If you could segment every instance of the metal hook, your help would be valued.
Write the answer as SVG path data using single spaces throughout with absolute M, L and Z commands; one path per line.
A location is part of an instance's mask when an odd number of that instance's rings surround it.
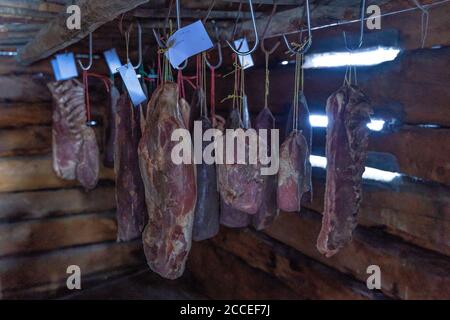
M 306 0 L 306 10 L 307 20 L 308 36 L 308 40 L 303 45 L 296 49 L 292 48 L 289 42 L 284 34 L 282 35 L 289 52 L 293 54 L 303 54 L 307 52 L 311 46 L 312 44 L 312 37 L 311 26 L 310 11 L 309 0 Z M 303 29 L 302 31 L 301 29 L 301 35 L 302 33 Z
M 136 66 L 132 65 L 135 70 L 139 69 L 139 68 L 142 64 L 143 60 L 142 47 L 142 27 L 139 21 L 137 21 L 138 35 L 138 58 L 139 60 L 137 65 Z M 128 48 L 130 32 L 133 25 L 130 25 L 130 26 L 125 36 L 126 36 L 127 46 L 127 62 L 130 63 L 131 63 L 130 59 L 129 58 L 129 46 Z
M 159 33 L 153 28 L 152 30 L 156 41 L 159 47 L 163 49 L 168 49 L 167 44 L 161 40 L 161 37 Z M 176 12 L 177 26 L 177 30 L 181 28 L 180 8 L 180 4 L 179 0 L 176 0 Z M 188 63 L 188 59 L 186 59 L 183 65 L 177 68 L 179 70 L 184 70 L 187 66 Z M 169 17 L 170 15 L 170 7 L 169 9 Z
M 78 60 L 80 67 L 83 71 L 87 71 L 90 70 L 93 64 L 93 48 L 92 33 L 89 33 L 89 63 L 87 67 L 86 67 L 82 64 L 81 60 Z
M 348 43 L 346 33 L 347 32 L 343 31 L 343 34 L 345 45 L 348 51 L 350 51 L 350 52 L 358 49 L 362 47 L 364 36 L 364 30 L 365 10 L 365 0 L 361 0 L 361 6 L 360 11 L 361 9 L 361 15 L 360 20 L 361 18 L 360 25 L 360 36 L 358 45 L 354 48 L 350 48 L 348 45 Z
M 219 60 L 217 64 L 213 66 L 208 60 L 206 56 L 205 57 L 205 62 L 209 68 L 216 70 L 217 69 L 222 65 L 223 59 L 222 51 L 219 34 L 218 28 L 214 20 L 212 22 L 214 26 L 215 33 L 217 41 L 216 47 L 218 48 Z
M 276 11 L 277 7 L 277 5 L 274 0 L 273 8 L 271 13 L 269 17 L 261 38 L 260 45 L 261 49 L 266 55 L 270 55 L 274 53 L 276 49 L 281 45 L 280 41 L 279 41 L 269 50 L 266 49 L 264 44 L 265 38 L 266 33 L 274 15 Z
M 422 11 L 421 22 L 421 47 L 424 48 L 426 43 L 426 39 L 428 34 L 429 18 L 429 13 L 427 8 L 420 4 L 418 0 L 413 0 L 413 1 L 417 7 L 419 9 Z
M 226 41 L 226 42 L 233 52 L 238 55 L 243 56 L 248 55 L 255 51 L 259 44 L 259 40 L 258 33 L 256 25 L 256 21 L 253 8 L 252 1 L 253 0 L 248 0 L 249 5 L 250 9 L 252 22 L 255 35 L 255 43 L 252 49 L 246 52 L 242 52 L 235 49 L 231 43 L 227 40 Z

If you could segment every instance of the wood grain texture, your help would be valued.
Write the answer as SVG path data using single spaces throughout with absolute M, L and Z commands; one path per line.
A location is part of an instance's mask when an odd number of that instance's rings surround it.
M 16 102 L 47 102 L 51 101 L 51 95 L 43 79 L 39 77 L 35 77 L 28 75 L 2 75 L 0 78 L 0 101 L 9 102 L 13 101 Z
M 35 286 L 49 284 L 53 284 L 59 287 L 65 287 L 68 275 L 66 272 L 69 265 L 79 265 L 84 276 L 117 269 L 125 267 L 144 265 L 144 261 L 140 241 L 125 243 L 106 243 L 89 245 L 75 248 L 70 248 L 52 251 L 44 254 L 18 257 L 8 257 L 0 259 L 0 285 L 1 291 L 5 296 L 9 295 L 9 291 L 29 288 Z
M 98 212 L 107 211 L 115 209 L 115 188 L 109 184 L 103 186 L 99 186 L 95 189 L 87 192 L 80 188 L 55 190 L 24 192 L 4 193 L 0 193 L 0 220 L 11 222 L 11 221 L 37 219 L 66 216 L 67 215 L 84 213 L 89 212 Z
M 450 109 L 447 104 L 450 99 L 450 92 L 447 88 L 450 84 L 450 75 L 448 71 L 450 67 L 450 47 L 433 50 L 404 51 L 396 60 L 371 67 L 361 67 L 357 69 L 359 85 L 371 100 L 374 108 L 375 116 L 393 119 L 405 124 L 432 124 L 450 127 Z M 312 112 L 325 114 L 326 102 L 329 96 L 342 85 L 345 73 L 345 68 L 327 68 L 323 69 L 305 69 L 305 94 Z M 294 68 L 290 66 L 277 66 L 270 71 L 270 87 L 269 106 L 274 113 L 283 114 L 288 112 L 288 105 L 292 103 L 294 84 Z M 246 74 L 246 90 L 248 94 L 250 111 L 254 114 L 264 106 L 264 73 L 264 69 L 250 69 Z M 232 92 L 232 79 L 227 78 L 217 82 L 217 96 L 219 101 Z M 229 108 L 229 103 L 218 104 L 218 108 Z
M 38 220 L 4 224 L 0 224 L 0 256 L 6 256 L 16 254 L 23 254 L 41 251 L 48 251 L 65 247 L 112 241 L 116 239 L 117 226 L 114 212 L 108 213 L 79 215 L 59 218 Z
M 400 166 L 401 172 L 405 172 L 409 175 L 450 185 L 450 129 L 421 128 L 410 126 L 405 126 L 397 132 L 389 133 L 372 133 L 370 139 L 369 150 L 388 153 L 395 155 Z
M 380 299 L 387 298 L 382 294 L 368 290 L 365 284 L 349 276 L 343 275 L 339 272 L 307 257 L 294 249 L 255 231 L 231 229 L 222 228 L 220 234 L 211 241 L 214 245 L 223 249 L 240 258 L 253 267 L 274 275 L 283 283 L 304 299 L 350 299 L 354 300 L 367 299 Z
M 17 129 L 0 129 L 0 157 L 21 156 L 25 155 L 44 154 L 51 152 L 52 142 L 52 132 L 51 127 L 37 126 L 28 127 Z
M 52 106 L 50 102 L 44 103 L 0 103 L 0 128 L 5 128 L 20 127 L 38 125 L 38 126 L 45 125 L 50 125 L 52 121 Z
M 389 184 L 383 183 L 371 183 L 366 180 L 363 186 L 363 198 L 358 221 L 363 226 L 379 228 L 406 241 L 418 246 L 425 248 L 450 256 L 450 189 L 444 186 L 423 184 L 410 179 L 404 179 L 400 178 Z M 313 180 L 314 198 L 312 204 L 305 204 L 306 207 L 318 212 L 322 212 L 325 187 L 324 170 L 314 169 L 315 176 Z
M 450 299 L 450 293 L 450 257 L 443 256 L 414 246 L 379 231 L 358 227 L 354 234 L 353 240 L 337 254 L 330 258 L 326 258 L 319 253 L 316 248 L 316 240 L 321 226 L 321 215 L 313 212 L 304 210 L 300 215 L 295 213 L 283 213 L 266 232 L 270 236 L 296 249 L 310 257 L 344 273 L 349 274 L 362 281 L 366 281 L 368 276 L 366 272 L 368 265 L 379 265 L 382 273 L 382 292 L 394 298 L 407 299 Z
M 63 180 L 57 177 L 53 170 L 51 156 L 36 156 L 32 157 L 5 158 L 0 159 L 0 175 L 2 178 L 0 181 L 0 192 L 26 191 L 31 190 L 72 187 L 77 185 L 77 181 L 71 181 Z M 100 179 L 110 180 L 114 180 L 115 176 L 112 169 L 101 167 L 100 174 Z
M 112 20 L 121 14 L 131 10 L 142 4 L 147 3 L 149 0 L 117 0 L 105 2 L 100 1 L 77 0 L 76 4 L 80 6 L 81 12 L 81 18 L 83 22 L 80 30 L 69 30 L 66 26 L 67 15 L 61 15 L 57 17 L 38 33 L 34 39 L 21 49 L 18 56 L 18 60 L 23 64 L 30 64 L 46 57 L 77 42 L 107 22 Z
M 220 248 L 212 246 L 207 241 L 194 243 L 189 258 L 187 267 L 195 280 L 195 284 L 202 293 L 213 299 L 243 299 L 262 300 L 275 299 L 302 299 L 295 292 L 282 283 L 274 276 L 252 267 L 240 259 L 226 251 Z M 205 272 L 206 265 L 209 271 Z

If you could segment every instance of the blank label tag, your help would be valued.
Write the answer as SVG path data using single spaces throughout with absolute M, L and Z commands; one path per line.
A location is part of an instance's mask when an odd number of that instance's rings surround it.
M 56 59 L 52 59 L 51 62 L 52 67 L 54 75 L 56 81 L 60 81 L 62 80 L 61 77 Z
M 74 54 L 72 53 L 65 53 L 63 54 L 57 54 L 55 59 L 52 62 L 52 66 L 54 70 L 55 77 L 58 81 L 61 80 L 67 80 L 78 76 L 78 71 L 76 66 Z
M 238 55 L 241 66 L 245 69 L 254 66 L 254 62 L 252 58 L 251 54 L 247 55 L 243 55 L 245 56 Z M 241 52 L 245 52 L 249 51 L 249 47 L 246 38 L 241 38 L 243 39 L 236 40 L 234 41 L 234 45 L 237 50 Z
M 122 79 L 127 89 L 129 95 L 131 99 L 134 106 L 137 106 L 146 100 L 147 98 L 137 77 L 137 75 L 132 65 L 129 63 L 124 65 L 119 68 L 119 72 Z
M 115 74 L 119 71 L 118 70 L 122 65 L 120 61 L 120 59 L 115 48 L 108 50 L 103 53 L 107 64 L 111 74 Z
M 198 21 L 180 29 L 177 31 L 168 39 L 167 44 L 170 49 L 166 52 L 166 56 L 174 68 L 178 68 L 186 59 L 199 53 L 207 50 L 213 47 L 213 45 L 206 30 L 202 22 L 199 19 Z

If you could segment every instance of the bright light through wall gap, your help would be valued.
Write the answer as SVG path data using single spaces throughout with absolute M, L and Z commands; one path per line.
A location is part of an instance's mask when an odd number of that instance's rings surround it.
M 365 167 L 365 170 L 363 174 L 363 179 L 373 180 L 377 181 L 386 182 L 391 182 L 395 179 L 401 176 L 401 174 L 396 172 L 387 171 L 369 167 Z M 321 156 L 311 155 L 310 160 L 312 166 L 321 168 L 326 169 L 327 163 L 327 159 Z
M 314 115 L 310 115 L 310 123 L 312 127 L 325 128 L 327 127 L 328 123 L 328 119 L 326 115 L 322 115 L 312 114 Z M 367 126 L 370 130 L 375 131 L 379 131 L 383 130 L 385 122 L 384 120 L 378 119 L 371 119 L 371 122 L 367 124 Z
M 332 67 L 355 66 L 368 66 L 380 64 L 384 62 L 395 60 L 400 52 L 400 49 L 391 47 L 378 47 L 370 49 L 360 50 L 350 52 L 332 52 L 313 54 L 306 55 L 305 60 L 304 68 L 321 68 Z

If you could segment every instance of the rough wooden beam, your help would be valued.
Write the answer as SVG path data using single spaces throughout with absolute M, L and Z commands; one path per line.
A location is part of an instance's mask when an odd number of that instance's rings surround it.
M 0 281 L 3 295 L 7 296 L 12 295 L 12 291 L 47 284 L 53 284 L 61 287 L 66 286 L 67 275 L 66 271 L 68 266 L 74 264 L 79 266 L 85 276 L 97 273 L 120 268 L 134 266 L 140 266 L 144 265 L 141 241 L 135 241 L 126 243 L 113 243 L 109 242 L 100 244 L 57 250 L 42 254 L 37 255 L 16 257 L 0 258 Z M 66 293 L 70 293 L 68 289 Z
M 345 275 L 314 260 L 307 257 L 296 250 L 260 233 L 246 229 L 242 230 L 222 228 L 219 235 L 208 241 L 210 243 L 223 249 L 237 256 L 253 267 L 273 275 L 289 287 L 304 299 L 346 299 L 355 300 L 366 299 L 382 299 L 386 297 L 376 291 L 368 290 L 365 283 L 358 281 L 350 276 Z M 213 270 L 215 266 L 208 264 Z
M 0 193 L 0 221 L 10 222 L 22 220 L 37 220 L 45 218 L 51 218 L 75 215 L 88 212 L 100 212 L 114 210 L 116 205 L 115 198 L 115 189 L 110 182 L 102 185 L 89 192 L 85 192 L 82 188 L 52 190 L 25 192 Z
M 321 224 L 321 214 L 305 210 L 301 214 L 295 213 L 282 213 L 272 226 L 265 231 L 268 235 L 294 248 L 308 256 L 342 272 L 352 275 L 361 281 L 366 281 L 368 276 L 366 272 L 368 266 L 377 265 L 381 268 L 382 276 L 382 292 L 395 298 L 406 299 L 450 299 L 450 278 L 448 274 L 450 267 L 450 257 L 433 253 L 433 252 L 419 248 L 388 235 L 377 229 L 371 229 L 359 227 L 354 232 L 353 240 L 337 254 L 329 259 L 317 252 L 316 243 Z
M 47 251 L 65 247 L 78 246 L 116 240 L 117 229 L 115 215 L 114 211 L 105 213 L 76 215 L 72 216 L 54 219 L 43 219 L 28 221 L 23 221 L 14 223 L 0 224 L 0 256 L 8 256 L 14 254 L 22 254 L 40 251 Z
M 140 8 L 133 11 L 133 16 L 140 18 L 159 18 L 164 19 L 167 17 L 168 9 L 142 9 Z M 207 10 L 202 10 L 182 9 L 180 15 L 181 19 L 200 19 L 204 18 L 207 14 Z M 209 19 L 235 19 L 238 15 L 238 11 L 226 11 L 212 10 L 209 16 Z M 242 19 L 250 19 L 251 16 L 249 12 L 240 12 L 242 13 L 238 16 Z M 176 18 L 175 12 L 172 10 L 169 18 Z M 259 12 L 255 12 L 255 16 L 259 18 L 263 14 Z
M 60 13 L 64 8 L 63 4 L 50 3 L 37 0 L 0 0 L 0 6 L 7 6 L 12 8 L 16 8 L 29 9 L 38 11 L 43 12 Z
M 6 192 L 21 191 L 45 189 L 71 187 L 79 185 L 76 181 L 63 180 L 57 177 L 53 170 L 51 156 L 37 156 L 35 157 L 21 157 L 0 159 L 0 175 L 2 178 L 0 182 L 0 192 Z M 114 180 L 114 170 L 101 167 L 100 172 L 100 180 Z
M 255 4 L 273 4 L 274 2 L 278 5 L 298 5 L 303 3 L 303 1 L 301 2 L 298 0 L 253 0 L 252 3 Z M 223 2 L 238 3 L 239 3 L 243 0 L 222 0 Z
M 107 22 L 112 20 L 121 14 L 131 10 L 142 4 L 147 3 L 149 0 L 124 0 L 96 1 L 80 0 L 76 2 L 81 7 L 81 18 L 82 24 L 80 30 L 69 30 L 66 26 L 67 14 L 61 14 L 40 31 L 37 37 L 20 50 L 18 57 L 19 62 L 27 65 L 49 56 L 56 52 L 65 48 L 77 42 L 87 36 L 90 32 L 94 32 L 98 28 Z

